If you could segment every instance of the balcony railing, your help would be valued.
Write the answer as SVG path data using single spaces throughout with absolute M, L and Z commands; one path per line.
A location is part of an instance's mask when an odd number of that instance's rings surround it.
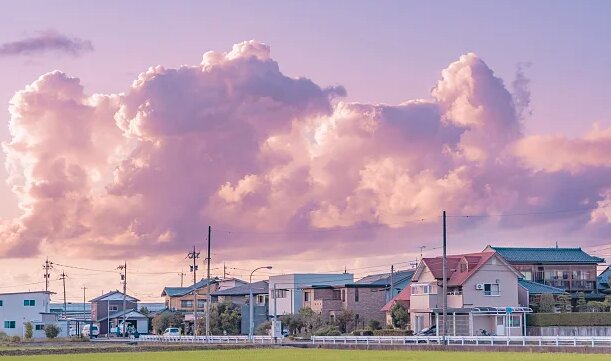
M 545 278 L 544 272 L 535 272 L 533 279 L 533 281 L 539 283 L 567 290 L 594 290 L 596 285 L 596 281 L 592 279 L 590 280 L 582 280 L 560 279 L 551 279 Z

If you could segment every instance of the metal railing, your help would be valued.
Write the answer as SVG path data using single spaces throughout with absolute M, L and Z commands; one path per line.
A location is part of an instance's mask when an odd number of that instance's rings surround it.
M 564 336 L 449 336 L 445 337 L 447 345 L 470 346 L 571 346 L 575 347 L 579 346 L 596 347 L 611 347 L 611 337 Z M 314 344 L 336 344 L 387 345 L 438 345 L 443 344 L 443 337 L 439 336 L 312 336 L 311 341 Z
M 139 342 L 166 343 L 204 343 L 227 344 L 252 343 L 261 344 L 267 343 L 272 344 L 274 343 L 274 338 L 270 336 L 255 336 L 251 339 L 246 336 L 171 336 L 149 335 L 142 335 L 136 340 Z

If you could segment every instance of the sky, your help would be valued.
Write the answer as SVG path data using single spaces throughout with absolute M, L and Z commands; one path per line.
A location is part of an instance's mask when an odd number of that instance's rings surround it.
M 264 1 L 129 1 L 86 2 L 82 1 L 21 1 L 0 4 L 0 94 L 4 167 L 0 171 L 0 247 L 2 290 L 41 289 L 43 259 L 55 261 L 55 273 L 67 270 L 69 299 L 80 300 L 84 284 L 92 295 L 120 287 L 119 276 L 110 271 L 127 258 L 131 293 L 144 300 L 158 300 L 162 287 L 180 284 L 180 271 L 188 269 L 186 254 L 194 244 L 204 250 L 208 225 L 212 225 L 213 274 L 221 275 L 224 262 L 232 276 L 247 278 L 251 269 L 268 264 L 274 267 L 269 273 L 349 270 L 359 276 L 408 266 L 424 252 L 425 257 L 439 254 L 442 209 L 448 212 L 449 252 L 479 251 L 489 244 L 581 247 L 610 259 L 611 145 L 611 69 L 609 2 L 529 1 L 500 2 L 464 1 Z M 53 280 L 51 289 L 59 292 L 59 281 Z

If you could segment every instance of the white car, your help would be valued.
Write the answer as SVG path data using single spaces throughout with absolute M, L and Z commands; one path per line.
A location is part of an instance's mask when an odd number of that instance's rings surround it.
M 163 334 L 163 336 L 179 336 L 181 335 L 181 331 L 179 328 L 173 327 L 169 327 L 171 328 L 166 328 L 166 329 Z
M 83 327 L 82 332 L 82 336 L 85 337 L 91 337 L 95 338 L 99 336 L 99 329 L 97 325 L 93 325 L 87 324 Z

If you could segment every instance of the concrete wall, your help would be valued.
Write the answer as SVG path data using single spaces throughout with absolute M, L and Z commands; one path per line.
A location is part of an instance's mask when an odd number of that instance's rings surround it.
M 49 311 L 50 297 L 49 293 L 43 292 L 27 292 L 25 293 L 12 293 L 0 294 L 0 300 L 2 300 L 2 306 L 0 306 L 0 332 L 4 332 L 10 336 L 17 336 L 22 337 L 24 333 L 24 324 L 29 321 L 41 321 L 42 317 L 41 313 Z M 4 328 L 5 321 L 15 321 L 15 328 Z M 35 306 L 24 306 L 24 300 L 34 300 Z
M 527 329 L 527 335 L 530 336 L 588 336 L 602 336 L 611 337 L 611 326 L 600 326 L 578 327 L 561 326 L 547 327 L 532 327 L 528 326 Z

